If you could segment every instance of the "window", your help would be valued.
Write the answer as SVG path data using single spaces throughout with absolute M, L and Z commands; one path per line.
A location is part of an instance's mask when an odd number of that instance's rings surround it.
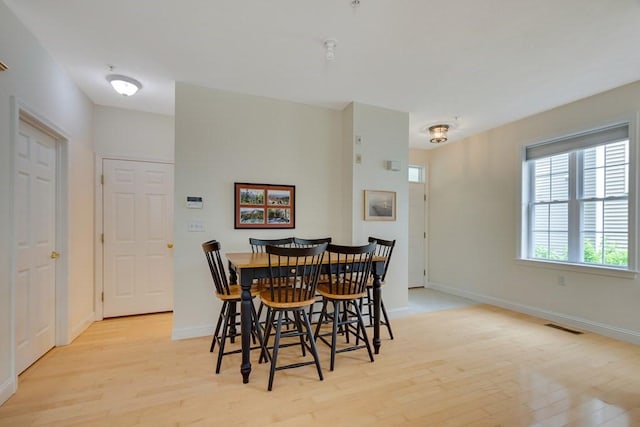
M 525 186 L 524 191 L 526 211 L 523 216 L 524 258 L 630 269 L 629 248 L 634 234 L 629 220 L 630 204 L 629 192 L 630 176 L 630 153 L 629 126 L 625 124 L 527 147 L 525 157 Z
M 424 182 L 424 168 L 423 168 L 419 166 L 413 166 L 409 165 L 408 168 L 408 181 L 411 182 L 416 183 L 420 183 Z

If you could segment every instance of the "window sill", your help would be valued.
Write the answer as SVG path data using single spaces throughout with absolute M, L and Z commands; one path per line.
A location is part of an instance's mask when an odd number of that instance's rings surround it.
M 639 272 L 635 270 L 619 269 L 619 268 L 595 266 L 580 264 L 566 263 L 543 260 L 521 259 L 519 258 L 515 260 L 516 264 L 529 267 L 543 268 L 550 269 L 567 271 L 585 274 L 589 274 L 634 280 Z

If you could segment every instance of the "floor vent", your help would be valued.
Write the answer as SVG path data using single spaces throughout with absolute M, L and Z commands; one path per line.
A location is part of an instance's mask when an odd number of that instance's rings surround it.
M 583 332 L 575 330 L 570 329 L 565 327 L 554 324 L 548 323 L 550 324 L 545 324 L 545 326 L 553 328 L 560 330 L 577 335 L 583 334 Z

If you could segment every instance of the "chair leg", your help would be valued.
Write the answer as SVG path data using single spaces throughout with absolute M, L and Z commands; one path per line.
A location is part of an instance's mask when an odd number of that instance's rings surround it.
M 210 348 L 210 352 L 214 351 L 215 344 L 219 333 L 221 324 L 223 320 L 224 315 L 223 314 L 226 309 L 226 304 L 228 303 L 224 300 L 222 308 L 218 317 L 218 319 L 215 330 L 213 335 L 212 342 Z
M 228 336 L 228 331 L 229 327 L 230 319 L 231 304 L 227 304 L 225 308 L 224 313 L 223 324 L 224 322 L 222 336 L 220 341 L 218 357 L 216 367 L 216 373 L 217 375 L 220 371 L 226 340 Z M 235 319 L 230 321 L 235 322 Z
M 297 330 L 298 330 L 301 349 L 302 355 L 303 357 L 306 356 L 305 336 L 304 334 L 300 311 L 296 310 L 293 314 L 295 321 Z
M 275 337 L 273 355 L 272 355 L 270 371 L 268 386 L 268 391 L 272 390 L 273 381 L 275 373 L 277 357 L 279 348 L 281 332 L 282 324 L 284 313 L 283 311 L 278 311 L 278 319 L 276 329 L 276 333 Z
M 314 335 L 314 340 L 318 338 L 320 331 L 320 329 L 322 325 L 324 320 L 327 316 L 327 302 L 324 298 L 322 302 L 322 307 L 319 318 L 316 325 L 316 329 Z
M 363 335 L 363 339 L 365 342 L 367 350 L 369 354 L 370 360 L 372 363 L 374 360 L 373 353 L 371 347 L 366 331 L 366 330 L 361 312 L 357 304 L 353 300 L 353 304 L 357 315 L 358 321 L 358 326 L 361 330 Z
M 267 311 L 265 323 L 265 328 L 262 349 L 261 354 L 259 359 L 259 363 L 262 363 L 262 361 L 269 361 L 270 357 L 268 350 L 268 342 L 270 337 L 273 324 L 274 311 L 270 308 L 267 308 Z
M 340 311 L 339 307 L 340 303 L 337 301 L 332 301 L 334 309 L 333 317 L 332 330 L 331 355 L 330 362 L 330 371 L 334 371 L 336 349 L 337 339 L 337 335 Z
M 386 325 L 391 340 L 395 339 L 394 338 L 391 328 L 389 320 L 385 306 L 383 300 L 381 300 L 381 309 L 383 316 L 385 325 Z
M 311 333 L 311 326 L 309 318 L 303 308 L 301 316 L 304 318 L 307 335 L 312 354 L 314 359 L 318 374 L 321 381 L 323 380 L 323 376 L 319 360 L 319 358 L 315 341 Z

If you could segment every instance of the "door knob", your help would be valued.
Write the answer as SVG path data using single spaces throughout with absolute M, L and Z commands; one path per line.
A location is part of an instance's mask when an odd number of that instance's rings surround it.
M 60 257 L 60 254 L 55 251 L 52 251 L 50 255 L 51 260 L 52 259 L 56 259 Z
M 168 243 L 167 246 L 167 248 L 171 249 L 171 247 L 172 249 L 174 245 L 173 244 L 173 243 Z

